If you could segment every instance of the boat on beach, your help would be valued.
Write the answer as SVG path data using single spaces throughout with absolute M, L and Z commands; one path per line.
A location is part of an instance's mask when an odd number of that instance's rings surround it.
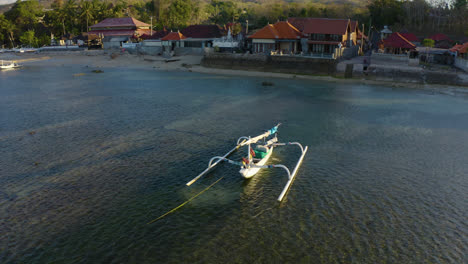
M 21 65 L 19 65 L 16 63 L 12 61 L 0 60 L 0 69 L 12 69 L 21 67 Z
M 290 187 L 308 149 L 307 145 L 305 149 L 300 143 L 296 142 L 280 143 L 277 137 L 277 131 L 280 123 L 262 134 L 255 137 L 246 137 L 244 136 L 239 138 L 235 147 L 223 156 L 216 156 L 211 158 L 206 169 L 196 177 L 185 185 L 189 186 L 199 179 L 222 161 L 225 161 L 231 164 L 240 166 L 240 170 L 239 172 L 243 178 L 247 179 L 251 178 L 258 173 L 260 169 L 281 168 L 287 172 L 288 176 L 288 181 L 286 185 L 278 198 L 278 201 L 282 201 Z M 301 151 L 301 155 L 292 173 L 289 168 L 282 164 L 266 165 L 266 164 L 272 155 L 274 148 L 280 146 L 286 146 L 288 145 L 295 145 L 299 147 Z M 227 157 L 240 148 L 246 146 L 247 146 L 247 157 L 243 157 L 241 161 L 236 161 L 228 159 Z

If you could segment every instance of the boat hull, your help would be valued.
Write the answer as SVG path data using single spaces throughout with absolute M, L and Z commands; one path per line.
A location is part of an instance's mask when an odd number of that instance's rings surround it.
M 247 179 L 252 177 L 262 168 L 243 168 L 239 171 L 242 176 L 242 177 Z M 273 152 L 273 146 L 271 149 L 265 157 L 255 164 L 256 165 L 260 166 L 265 165 L 265 164 L 271 156 Z

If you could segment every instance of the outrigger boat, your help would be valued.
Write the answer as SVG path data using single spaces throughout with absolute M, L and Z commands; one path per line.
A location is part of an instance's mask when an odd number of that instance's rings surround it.
M 308 149 L 308 147 L 303 148 L 301 144 L 297 142 L 279 143 L 277 136 L 277 131 L 280 124 L 279 124 L 262 134 L 253 138 L 244 136 L 239 138 L 235 147 L 223 156 L 216 156 L 211 158 L 206 169 L 196 177 L 185 185 L 189 186 L 192 184 L 222 161 L 227 161 L 228 163 L 240 166 L 240 174 L 247 179 L 253 177 L 260 169 L 267 168 L 282 168 L 287 172 L 289 180 L 278 198 L 278 201 L 282 201 L 290 187 Z M 300 147 L 301 155 L 292 173 L 290 171 L 285 165 L 278 164 L 274 165 L 265 165 L 271 156 L 273 152 L 274 147 L 281 146 L 285 146 L 288 145 L 296 145 Z M 242 161 L 234 161 L 227 158 L 230 154 L 244 146 L 248 146 L 247 154 L 247 158 L 242 158 Z M 267 140 L 270 136 L 274 136 L 271 139 Z
M 16 63 L 15 63 L 11 61 L 9 61 L 1 60 L 0 67 L 0 69 L 10 69 L 17 68 L 22 67 Z

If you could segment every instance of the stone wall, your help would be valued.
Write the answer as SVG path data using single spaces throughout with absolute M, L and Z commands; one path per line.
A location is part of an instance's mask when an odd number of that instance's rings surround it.
M 187 55 L 203 55 L 204 53 L 204 48 L 190 47 L 176 47 L 174 50 L 174 52 L 176 56 Z
M 468 78 L 464 78 L 463 74 L 455 73 L 457 72 L 441 71 L 436 71 L 419 68 L 415 68 L 414 70 L 403 69 L 393 68 L 389 68 L 375 67 L 371 66 L 365 76 L 365 80 L 366 79 L 391 82 L 408 83 L 428 84 L 451 85 L 468 86 Z
M 371 56 L 371 60 L 375 60 L 390 61 L 404 62 L 408 63 L 409 61 L 409 57 L 406 55 L 387 54 L 381 53 L 377 53 L 373 52 Z
M 159 46 L 141 46 L 138 48 L 138 52 L 139 54 L 148 55 L 152 55 L 156 56 L 157 55 L 161 55 L 163 52 L 163 47 Z
M 456 67 L 465 71 L 468 72 L 468 60 L 461 58 L 457 57 L 455 58 L 455 62 L 454 64 Z
M 298 56 L 273 56 L 261 54 L 233 54 L 207 53 L 202 60 L 202 65 L 206 67 L 242 70 L 248 70 L 268 72 L 273 72 L 299 74 L 304 74 L 335 75 L 337 60 L 321 58 L 310 58 Z

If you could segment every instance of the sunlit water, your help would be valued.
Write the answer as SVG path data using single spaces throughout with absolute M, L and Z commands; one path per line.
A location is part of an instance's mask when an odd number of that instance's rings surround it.
M 270 80 L 275 86 L 262 86 L 263 79 L 148 70 L 104 69 L 104 73 L 96 74 L 86 67 L 43 67 L 33 65 L 20 70 L 0 72 L 0 263 L 382 263 L 468 263 L 468 98 L 462 95 L 450 96 L 420 90 L 394 89 L 386 87 L 280 79 Z M 239 136 L 255 136 L 278 122 L 284 123 L 279 130 L 279 141 L 298 141 L 310 147 L 285 202 L 279 204 L 276 199 L 288 179 L 282 169 L 263 171 L 250 181 L 242 180 L 235 166 L 223 164 L 190 187 L 184 185 L 205 168 L 210 157 L 230 151 Z M 278 147 L 270 161 L 292 167 L 299 156 L 298 147 Z M 190 203 L 154 224 L 146 224 L 204 189 L 223 176 L 222 180 Z M 240 160 L 241 153 L 232 157 Z

